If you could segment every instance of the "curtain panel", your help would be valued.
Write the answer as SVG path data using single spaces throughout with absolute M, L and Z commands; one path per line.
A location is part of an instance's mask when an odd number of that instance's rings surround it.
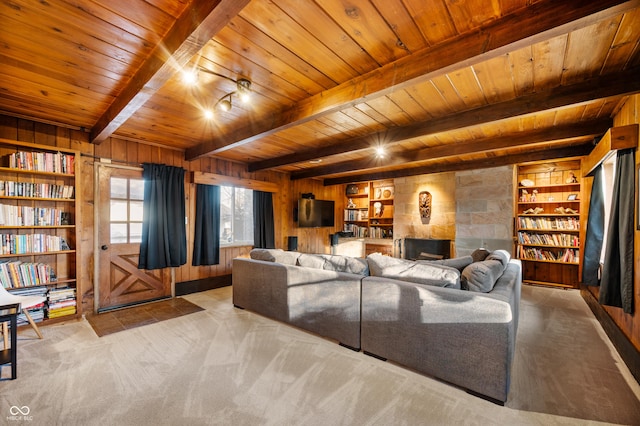
M 634 269 L 634 231 L 635 169 L 635 148 L 617 151 L 616 167 L 607 240 L 599 298 L 601 304 L 623 308 L 625 313 L 632 314 L 634 310 L 633 301 Z
M 582 273 L 582 281 L 585 285 L 594 286 L 600 286 L 600 280 L 599 274 L 601 253 L 602 252 L 604 233 L 604 216 L 605 212 L 604 205 L 604 198 L 602 176 L 602 166 L 598 166 L 593 172 L 594 176 L 589 205 L 587 224 L 584 248 L 584 257 Z
M 220 240 L 220 187 L 211 185 L 197 184 L 196 191 L 196 203 L 193 256 L 192 265 L 195 266 L 219 264 Z
M 254 228 L 254 246 L 257 248 L 275 248 L 274 215 L 272 193 L 253 190 L 253 206 Z
M 185 169 L 162 164 L 144 163 L 143 168 L 144 190 L 142 236 L 138 268 L 149 270 L 180 266 L 186 263 L 185 193 L 184 184 Z

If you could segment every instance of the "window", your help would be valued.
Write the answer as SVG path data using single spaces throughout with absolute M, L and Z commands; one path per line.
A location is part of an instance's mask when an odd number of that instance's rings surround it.
M 220 186 L 221 199 L 220 206 L 220 242 L 221 246 L 227 245 L 253 245 L 254 241 L 253 228 L 253 191 L 248 189 L 228 186 Z
M 600 263 L 604 263 L 604 258 L 607 246 L 607 237 L 609 224 L 611 213 L 612 197 L 615 174 L 616 159 L 616 155 L 611 155 L 602 162 L 602 189 L 604 197 L 604 229 L 603 242 L 601 254 Z
M 144 182 L 142 179 L 132 179 L 111 177 L 110 182 L 110 244 L 118 243 L 122 244 L 131 243 L 141 243 L 143 212 Z

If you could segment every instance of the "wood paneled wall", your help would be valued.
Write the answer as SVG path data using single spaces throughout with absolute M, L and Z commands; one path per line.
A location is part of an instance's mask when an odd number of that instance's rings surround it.
M 120 163 L 132 166 L 140 165 L 144 162 L 161 163 L 181 167 L 189 172 L 198 171 L 235 177 L 241 179 L 251 179 L 276 183 L 280 189 L 274 196 L 275 234 L 277 248 L 287 249 L 287 235 L 299 236 L 299 251 L 312 252 L 329 252 L 329 235 L 341 227 L 342 210 L 344 206 L 344 186 L 324 187 L 321 181 L 308 179 L 292 182 L 287 174 L 267 171 L 248 173 L 244 164 L 206 158 L 190 162 L 185 161 L 183 152 L 135 142 L 111 138 L 98 145 L 89 144 L 87 132 L 0 115 L 0 137 L 39 144 L 72 148 L 80 151 L 87 156 L 82 156 L 83 166 L 77 190 L 82 192 L 81 214 L 83 227 L 80 231 L 81 257 L 77 261 L 81 265 L 78 283 L 84 312 L 93 312 L 94 279 L 93 275 L 94 243 L 94 161 L 98 158 L 110 159 L 114 163 Z M 219 265 L 191 267 L 194 216 L 195 212 L 195 184 L 191 183 L 191 173 L 186 174 L 186 213 L 188 218 L 187 239 L 188 262 L 175 270 L 175 281 L 181 282 L 231 274 L 232 259 L 239 256 L 247 256 L 251 247 L 222 248 Z M 300 193 L 313 192 L 317 198 L 339 200 L 336 204 L 336 229 L 322 228 L 300 230 L 293 221 L 293 210 Z

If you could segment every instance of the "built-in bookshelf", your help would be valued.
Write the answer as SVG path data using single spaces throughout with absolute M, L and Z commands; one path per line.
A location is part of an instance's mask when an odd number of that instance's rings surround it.
M 15 294 L 35 294 L 47 296 L 45 305 L 31 311 L 34 320 L 47 322 L 56 319 L 67 319 L 81 314 L 78 298 L 77 244 L 80 240 L 76 218 L 80 218 L 78 194 L 76 190 L 76 177 L 79 172 L 79 152 L 69 149 L 5 139 L 0 139 L 0 283 L 9 291 Z
M 344 211 L 344 231 L 352 232 L 356 238 L 393 239 L 393 203 L 394 187 L 392 181 L 372 181 L 346 185 L 347 206 Z
M 579 287 L 581 235 L 581 205 L 582 201 L 581 182 L 581 160 L 577 158 L 554 162 L 550 161 L 520 164 L 516 168 L 516 186 L 517 190 L 515 207 L 516 215 L 516 257 L 523 261 L 523 281 L 526 283 L 575 288 Z

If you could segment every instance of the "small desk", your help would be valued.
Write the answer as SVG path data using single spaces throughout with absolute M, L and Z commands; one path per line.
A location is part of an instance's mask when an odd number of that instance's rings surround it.
M 11 329 L 11 342 L 9 348 L 5 347 L 0 353 L 0 368 L 6 364 L 11 364 L 11 380 L 16 379 L 17 375 L 17 317 L 21 311 L 21 307 L 19 303 L 0 306 L 0 323 L 9 322 Z M 6 331 L 6 326 L 2 328 Z M 1 378 L 1 369 L 0 371 L 0 380 Z

